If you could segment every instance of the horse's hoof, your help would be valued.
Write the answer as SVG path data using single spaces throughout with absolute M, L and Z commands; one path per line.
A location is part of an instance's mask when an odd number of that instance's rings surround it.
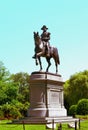
M 48 72 L 48 70 L 45 71 Z
M 58 71 L 56 71 L 56 74 L 58 74 Z
M 39 72 L 42 72 L 42 70 L 39 70 Z
M 35 64 L 38 65 L 38 63 Z

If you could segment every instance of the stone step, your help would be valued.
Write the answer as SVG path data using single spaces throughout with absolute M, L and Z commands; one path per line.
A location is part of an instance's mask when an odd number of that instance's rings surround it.
M 11 123 L 18 124 L 24 124 L 22 123 L 27 124 L 48 124 L 53 122 L 56 123 L 60 123 L 69 122 L 73 122 L 77 121 L 78 123 L 79 119 L 78 118 L 74 118 L 70 116 L 65 116 L 63 117 L 28 117 L 21 119 L 17 120 L 13 120 L 13 122 Z

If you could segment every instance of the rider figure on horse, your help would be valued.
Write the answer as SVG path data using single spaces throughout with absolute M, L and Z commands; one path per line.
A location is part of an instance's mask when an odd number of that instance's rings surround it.
M 50 50 L 49 52 L 50 48 L 50 43 L 49 42 L 50 38 L 50 34 L 51 33 L 47 32 L 47 28 L 48 29 L 44 24 L 43 27 L 40 29 L 44 31 L 43 32 L 41 35 L 41 40 L 43 41 L 43 45 L 45 48 L 45 52 L 47 57 L 48 56 L 49 58 L 50 54 Z
M 48 58 L 50 55 L 50 43 L 49 42 L 50 38 L 50 34 L 51 33 L 47 32 L 47 28 L 48 29 L 44 24 L 43 27 L 40 29 L 43 30 L 42 34 L 41 35 L 41 39 L 43 43 L 43 47 L 45 47 L 45 53 Z M 36 53 L 35 55 L 31 58 L 36 58 Z

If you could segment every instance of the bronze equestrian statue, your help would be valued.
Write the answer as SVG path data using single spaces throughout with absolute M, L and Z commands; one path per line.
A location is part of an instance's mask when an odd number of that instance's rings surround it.
M 44 24 L 43 27 L 40 29 L 44 31 L 43 32 L 41 35 L 41 39 L 43 43 L 43 46 L 46 47 L 46 54 L 48 57 L 50 53 L 49 52 L 50 48 L 49 50 L 50 44 L 49 42 L 50 38 L 50 34 L 51 33 L 47 32 L 47 28 L 48 29 Z M 35 58 L 34 59 L 36 58 L 35 55 L 31 58 Z
M 50 38 L 50 34 L 51 33 L 47 32 L 47 30 L 48 29 L 45 25 L 40 29 L 43 30 L 43 33 L 42 33 L 40 38 L 38 31 L 37 34 L 35 31 L 34 34 L 35 48 L 35 55 L 31 58 L 34 58 L 36 61 L 36 65 L 38 65 L 38 61 L 39 61 L 40 67 L 40 71 L 42 71 L 42 68 L 41 57 L 45 57 L 48 64 L 48 67 L 46 68 L 46 72 L 48 72 L 49 68 L 51 65 L 50 59 L 53 58 L 55 62 L 56 69 L 56 73 L 58 73 L 58 64 L 60 64 L 59 56 L 58 51 L 59 50 L 55 47 L 51 47 L 49 42 Z

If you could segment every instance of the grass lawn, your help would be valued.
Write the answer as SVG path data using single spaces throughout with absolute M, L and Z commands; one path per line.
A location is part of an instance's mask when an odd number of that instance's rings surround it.
M 45 125 L 25 125 L 25 129 L 24 129 L 23 125 L 18 125 L 6 124 L 7 121 L 5 119 L 4 121 L 0 121 L 0 130 L 42 130 L 46 130 L 46 129 Z M 88 130 L 88 120 L 83 120 L 85 121 L 81 121 L 81 126 L 80 130 Z M 62 126 L 62 130 L 75 130 L 72 128 L 68 128 L 67 124 L 63 124 Z M 56 130 L 57 130 L 57 129 L 56 128 Z

